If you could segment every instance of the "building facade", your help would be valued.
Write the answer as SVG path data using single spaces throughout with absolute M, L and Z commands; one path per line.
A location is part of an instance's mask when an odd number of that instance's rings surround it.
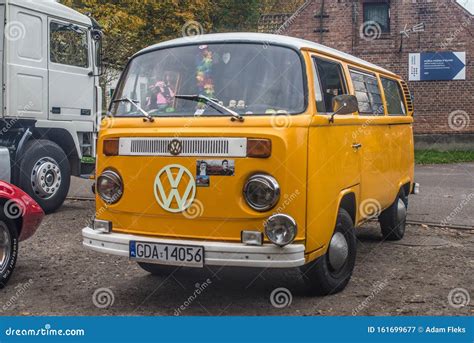
M 474 52 L 474 17 L 471 11 L 474 0 L 309 0 L 292 15 L 288 17 L 282 15 L 270 17 L 272 25 L 268 26 L 269 17 L 262 17 L 260 30 L 265 31 L 265 27 L 275 27 L 275 20 L 279 18 L 285 19 L 277 30 L 272 32 L 310 40 L 344 51 L 390 70 L 404 77 L 409 83 L 415 106 L 415 133 L 418 148 L 445 149 L 474 149 L 474 63 L 472 59 Z

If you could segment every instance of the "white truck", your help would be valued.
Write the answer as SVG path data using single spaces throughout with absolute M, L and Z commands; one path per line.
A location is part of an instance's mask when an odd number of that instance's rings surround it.
M 99 83 L 102 32 L 96 21 L 52 0 L 0 0 L 0 20 L 4 23 L 0 37 L 0 77 L 3 85 L 0 100 L 0 179 L 13 183 L 33 197 L 47 213 L 54 211 L 64 202 L 70 186 L 70 177 L 91 174 L 94 168 L 95 144 L 102 103 L 102 93 Z

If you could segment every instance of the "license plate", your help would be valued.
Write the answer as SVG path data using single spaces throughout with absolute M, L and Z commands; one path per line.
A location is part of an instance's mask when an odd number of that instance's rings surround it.
M 131 260 L 159 264 L 195 267 L 204 267 L 204 248 L 199 246 L 190 246 L 156 243 L 146 242 L 130 241 L 129 248 L 129 256 Z

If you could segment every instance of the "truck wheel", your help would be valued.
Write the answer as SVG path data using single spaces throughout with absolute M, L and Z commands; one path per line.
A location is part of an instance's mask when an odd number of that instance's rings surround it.
M 18 234 L 16 226 L 13 221 L 8 219 L 3 216 L 0 216 L 0 289 L 4 288 L 12 274 L 15 267 L 16 262 L 18 253 Z
M 303 278 L 309 289 L 311 294 L 318 295 L 328 295 L 337 293 L 343 290 L 349 282 L 354 268 L 356 256 L 356 239 L 353 221 L 348 212 L 344 209 L 340 209 L 338 214 L 336 226 L 326 254 L 302 267 Z
M 174 272 L 179 269 L 179 267 L 173 266 L 161 265 L 148 263 L 138 262 L 138 265 L 144 270 L 153 275 L 158 276 L 166 276 L 170 275 Z
M 65 153 L 56 143 L 46 140 L 33 140 L 28 142 L 24 153 L 20 162 L 20 172 L 18 185 L 36 201 L 41 206 L 45 213 L 51 213 L 60 207 L 64 201 L 69 190 L 70 182 L 70 169 L 69 162 Z
M 408 200 L 405 194 L 403 189 L 401 189 L 394 203 L 390 207 L 386 209 L 380 214 L 379 218 L 379 222 L 381 227 L 382 235 L 384 239 L 393 241 L 400 240 L 403 238 L 405 232 L 407 212 L 407 208 Z

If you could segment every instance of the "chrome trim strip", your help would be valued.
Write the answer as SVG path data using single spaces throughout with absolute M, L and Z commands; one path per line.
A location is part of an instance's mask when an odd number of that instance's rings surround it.
M 247 138 L 204 137 L 123 137 L 119 139 L 119 156 L 165 156 L 188 157 L 198 156 L 209 157 L 247 157 Z M 178 154 L 169 152 L 169 144 L 173 141 L 180 141 L 183 150 Z

